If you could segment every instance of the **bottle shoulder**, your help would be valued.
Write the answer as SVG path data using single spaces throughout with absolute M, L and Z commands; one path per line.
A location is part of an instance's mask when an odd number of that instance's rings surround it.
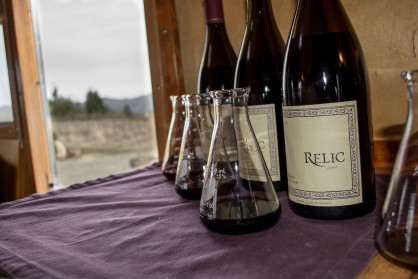
M 235 67 L 237 56 L 231 44 L 228 36 L 225 29 L 224 25 L 216 24 L 218 26 L 212 26 L 208 25 L 208 30 L 207 28 L 205 47 L 202 59 L 202 67 L 223 67 L 228 66 Z
M 284 92 L 287 105 L 324 103 L 351 100 L 367 99 L 370 93 L 368 78 L 367 67 L 360 46 L 356 44 L 356 40 L 347 32 L 340 33 L 329 33 L 318 35 L 312 35 L 304 36 L 299 40 L 293 40 L 290 42 L 284 70 L 286 76 L 284 86 Z
M 206 41 L 198 76 L 198 85 L 197 92 L 208 92 L 212 90 L 232 88 L 237 57 L 228 37 L 224 24 L 216 24 L 212 25 L 207 25 Z
M 285 50 L 285 44 L 275 22 L 270 19 L 267 20 L 259 17 L 257 17 L 248 22 L 245 31 L 238 58 L 239 61 L 256 59 L 263 59 L 267 60 L 266 63 L 271 63 L 269 61 L 271 57 L 278 57 L 282 62 Z
M 297 13 L 297 19 L 295 22 L 295 26 L 293 36 L 298 34 L 311 35 L 327 33 L 348 32 L 356 36 L 354 29 L 340 1 L 338 0 L 323 0 L 313 3 L 313 1 L 307 1 L 301 0 L 299 4 L 300 6 Z

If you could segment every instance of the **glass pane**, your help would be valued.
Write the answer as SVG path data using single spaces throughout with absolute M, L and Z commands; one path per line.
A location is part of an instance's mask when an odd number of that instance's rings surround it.
M 49 103 L 55 142 L 55 153 L 57 160 L 58 188 L 140 168 L 150 164 L 158 160 L 152 97 L 143 1 L 135 0 L 91 0 L 87 1 L 65 0 L 32 0 L 39 16 L 39 43 L 38 47 L 42 46 L 42 62 L 44 66 L 45 87 Z
M 8 70 L 6 56 L 5 44 L 3 28 L 3 25 L 0 21 L 0 123 L 8 123 L 13 122 L 13 117 L 12 104 L 10 88 Z

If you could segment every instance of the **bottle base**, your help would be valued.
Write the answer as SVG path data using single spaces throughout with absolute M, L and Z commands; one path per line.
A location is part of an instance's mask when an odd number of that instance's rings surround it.
M 334 207 L 318 207 L 303 205 L 294 202 L 289 199 L 289 206 L 292 211 L 296 214 L 301 216 L 313 219 L 332 220 L 346 219 L 350 219 L 363 216 L 373 211 L 375 207 L 375 203 L 371 203 L 369 206 L 359 205 L 342 206 Z
M 210 230 L 217 233 L 233 235 L 241 234 L 258 232 L 273 226 L 277 223 L 280 218 L 281 214 L 281 206 L 276 211 L 257 217 L 244 220 L 240 221 L 234 220 L 212 219 L 212 220 L 204 216 L 200 215 L 200 218 L 203 224 Z
M 183 189 L 176 186 L 175 188 L 177 193 L 184 198 L 189 199 L 196 200 L 200 200 L 201 196 L 202 190 L 201 188 L 195 189 L 190 188 L 188 189 Z
M 382 256 L 389 261 L 395 264 L 405 268 L 415 270 L 413 271 L 418 271 L 418 261 L 417 257 L 409 259 L 402 258 L 398 259 L 398 257 L 384 251 L 379 251 Z
M 274 188 L 277 192 L 282 191 L 287 191 L 288 189 L 288 183 L 287 185 L 286 181 L 273 181 L 273 186 Z
M 174 181 L 176 177 L 176 169 L 174 168 L 170 169 L 167 169 L 162 171 L 163 175 L 169 180 L 173 180 Z
M 413 229 L 408 231 L 401 229 L 395 231 L 391 231 L 386 230 L 386 226 L 384 226 L 379 229 L 379 231 L 375 237 L 375 245 L 380 254 L 388 260 L 394 263 L 403 267 L 411 269 L 418 270 L 418 229 Z

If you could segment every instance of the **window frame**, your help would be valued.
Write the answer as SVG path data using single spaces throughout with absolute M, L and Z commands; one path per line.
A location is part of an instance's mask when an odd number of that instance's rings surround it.
M 20 135 L 19 134 L 19 122 L 18 101 L 18 97 L 13 59 L 16 55 L 13 48 L 11 46 L 13 42 L 12 29 L 10 24 L 10 20 L 8 16 L 6 1 L 0 1 L 0 22 L 3 26 L 4 41 L 5 47 L 7 66 L 8 75 L 10 88 L 10 93 L 12 105 L 13 121 L 9 122 L 0 122 L 0 139 L 18 139 Z
M 159 157 L 161 161 L 163 156 L 170 124 L 172 109 L 172 104 L 170 98 L 171 95 L 178 95 L 185 94 L 185 89 L 182 62 L 180 48 L 178 27 L 174 0 L 143 0 L 145 14 L 150 65 L 155 124 L 156 128 Z
M 34 34 L 32 23 L 30 0 L 0 0 L 7 24 L 6 46 L 8 54 L 7 60 L 13 107 L 14 121 L 12 125 L 4 125 L 0 135 L 5 136 L 0 139 L 8 138 L 17 141 L 19 148 L 18 168 L 20 168 L 25 164 L 27 170 L 25 174 L 30 178 L 26 181 L 34 181 L 17 187 L 23 187 L 19 191 L 26 195 L 33 192 L 44 193 L 49 191 L 49 186 L 52 182 L 51 168 L 48 151 L 47 137 L 46 132 L 42 101 L 42 93 L 40 86 Z

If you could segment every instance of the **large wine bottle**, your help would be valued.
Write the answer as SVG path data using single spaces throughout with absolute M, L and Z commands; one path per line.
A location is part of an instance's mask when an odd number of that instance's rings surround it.
M 222 0 L 205 0 L 206 26 L 206 37 L 204 50 L 200 67 L 198 79 L 198 93 L 209 93 L 209 91 L 220 89 L 228 89 L 233 88 L 234 73 L 237 57 L 231 45 L 225 27 Z
M 240 51 L 235 74 L 235 87 L 251 87 L 248 104 L 249 116 L 263 155 L 265 161 L 269 170 L 273 183 L 276 190 L 283 190 L 287 189 L 287 180 L 285 146 L 283 132 L 282 109 L 282 70 L 285 45 L 277 27 L 271 5 L 271 0 L 247 0 L 247 22 L 245 32 Z M 256 169 L 251 172 L 257 172 Z
M 283 74 L 283 88 L 284 100 L 283 115 L 286 144 L 290 207 L 296 213 L 306 217 L 325 219 L 339 219 L 356 217 L 371 211 L 375 205 L 375 195 L 373 143 L 368 75 L 363 53 L 358 39 L 340 0 L 299 0 L 297 6 L 286 49 Z

